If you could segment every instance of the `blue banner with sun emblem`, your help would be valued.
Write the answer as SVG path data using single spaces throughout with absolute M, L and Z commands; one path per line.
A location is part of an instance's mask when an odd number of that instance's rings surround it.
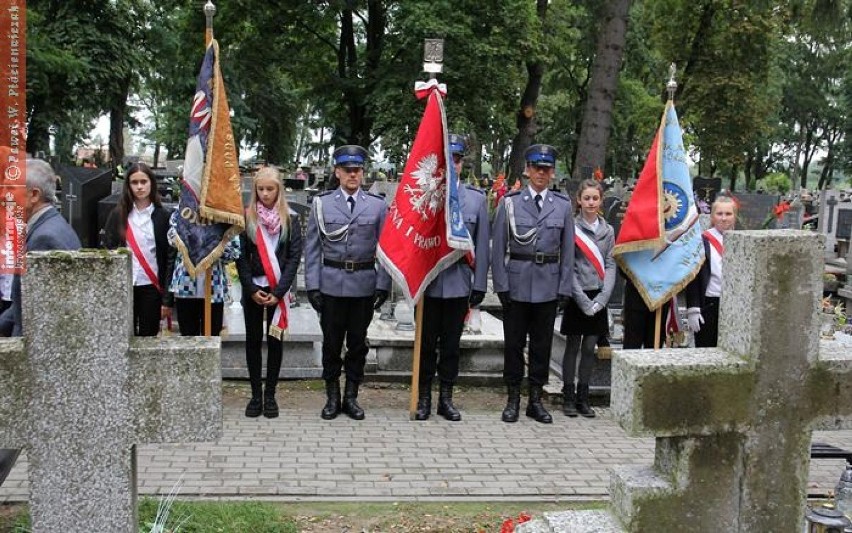
M 683 289 L 696 275 L 704 260 L 704 254 L 698 210 L 695 204 L 687 163 L 687 157 L 674 104 L 670 99 L 666 105 L 657 138 L 649 155 L 650 163 L 656 167 L 656 172 L 643 173 L 643 178 L 656 180 L 660 201 L 659 218 L 664 231 L 659 239 L 647 240 L 629 251 L 615 252 L 617 261 L 639 291 L 649 309 L 657 309 Z M 637 182 L 637 191 L 641 188 Z

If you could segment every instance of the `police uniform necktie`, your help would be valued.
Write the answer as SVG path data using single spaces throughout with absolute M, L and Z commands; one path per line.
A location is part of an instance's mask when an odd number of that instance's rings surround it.
M 347 200 L 348 205 L 349 203 L 349 209 L 351 214 L 354 210 L 355 205 L 355 201 L 354 198 L 350 196 Z
M 542 203 L 542 196 L 539 194 L 537 194 L 534 199 L 537 210 L 540 212 L 542 208 L 541 201 Z

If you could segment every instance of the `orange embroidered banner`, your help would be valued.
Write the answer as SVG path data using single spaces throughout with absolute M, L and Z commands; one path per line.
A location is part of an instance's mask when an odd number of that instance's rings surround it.
M 0 208 L 2 212 L 0 219 L 0 274 L 19 273 L 23 272 L 25 251 L 24 245 L 25 237 L 24 203 L 26 199 L 26 101 L 26 0 L 5 0 L 0 10 L 0 94 Z

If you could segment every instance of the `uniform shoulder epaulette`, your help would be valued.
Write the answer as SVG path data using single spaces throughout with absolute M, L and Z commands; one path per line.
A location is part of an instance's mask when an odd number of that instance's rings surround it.
M 477 192 L 484 195 L 485 193 L 483 190 L 473 186 L 474 185 L 466 184 L 465 185 L 466 189 L 469 190 Z
M 503 197 L 509 197 L 519 195 L 521 192 L 521 190 L 512 190 L 514 191 L 510 191 L 504 194 Z
M 324 196 L 329 195 L 335 192 L 336 192 L 337 189 L 331 189 L 333 190 L 324 191 L 314 196 Z
M 565 194 L 561 192 L 551 190 L 550 193 L 554 194 L 555 197 L 561 198 L 567 201 L 570 201 L 570 198 Z

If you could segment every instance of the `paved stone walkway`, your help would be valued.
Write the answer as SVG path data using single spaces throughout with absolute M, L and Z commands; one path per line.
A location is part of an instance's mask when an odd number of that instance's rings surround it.
M 607 496 L 609 467 L 620 464 L 650 464 L 653 459 L 653 439 L 628 439 L 603 408 L 599 419 L 566 419 L 554 409 L 555 424 L 540 425 L 524 417 L 517 424 L 503 424 L 497 412 L 465 411 L 459 424 L 433 419 L 426 422 L 409 422 L 406 411 L 372 409 L 366 403 L 367 419 L 359 423 L 344 417 L 328 422 L 319 419 L 318 410 L 283 410 L 280 419 L 246 419 L 239 408 L 225 408 L 224 437 L 216 444 L 140 446 L 138 457 L 139 490 L 146 495 L 166 494 L 181 480 L 180 496 L 208 498 L 258 498 L 283 501 L 318 500 L 540 500 L 600 499 Z M 834 486 L 843 468 L 843 460 L 823 460 L 811 462 L 811 492 L 822 492 Z M 27 500 L 26 457 L 22 455 L 0 492 L 0 502 Z M 814 439 L 852 450 L 852 431 L 819 432 Z

